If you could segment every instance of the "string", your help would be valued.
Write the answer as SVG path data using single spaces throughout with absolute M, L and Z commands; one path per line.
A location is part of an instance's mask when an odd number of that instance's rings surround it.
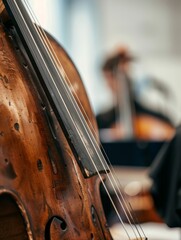
M 104 184 L 103 181 L 102 177 L 100 177 L 100 175 L 96 166 L 94 162 L 91 157 L 90 155 L 90 158 L 93 162 L 95 168 L 98 173 L 100 178 L 101 178 L 101 182 Z M 107 188 L 105 187 L 107 192 L 108 192 Z M 119 212 L 117 211 L 116 209 L 117 213 Z M 120 216 L 119 217 L 121 220 Z M 104 185 L 104 186 L 105 186 L 106 185 Z M 112 200 L 112 202 L 113 202 L 113 201 Z
M 74 89 L 75 88 L 72 88 L 77 101 L 79 102 L 79 106 L 81 107 L 81 111 L 83 111 L 85 116 L 89 123 L 91 123 L 81 103 Z M 136 224 L 134 219 L 132 215 L 131 214 L 129 207 L 128 209 L 128 204 L 126 202 L 124 197 L 122 196 L 121 196 L 122 200 L 123 200 L 126 207 L 129 213 L 129 214 L 133 221 L 134 225 Z M 49 41 L 46 34 L 42 30 L 42 28 L 41 28 L 37 30 L 40 30 L 47 40 L 48 41 Z M 96 134 L 96 133 L 92 125 L 93 124 L 89 124 L 91 128 L 91 129 L 94 133 L 95 136 Z M 107 156 L 105 152 L 104 153 L 104 154 L 109 162 L 110 164 L 110 161 Z M 67 75 L 66 74 L 63 68 L 62 66 L 62 69 L 64 72 L 63 72 L 66 77 Z M 112 172 L 107 164 L 107 168 L 109 168 L 109 173 L 110 171 L 112 175 Z M 71 86 L 70 80 L 67 77 L 67 82 L 68 80 Z M 52 51 L 54 51 L 51 45 L 50 46 Z M 144 234 L 143 230 L 140 225 L 141 230 L 143 233 Z M 119 190 L 120 194 L 121 195 L 122 195 L 121 191 Z M 102 144 L 98 143 L 99 146 Z M 120 188 L 117 186 L 117 190 L 118 189 Z M 117 182 L 116 181 L 116 185 L 118 185 Z M 142 236 L 139 233 L 140 237 Z M 59 60 L 57 61 L 61 64 L 59 61 Z M 112 168 L 113 170 L 115 169 L 113 168 Z M 122 207 L 123 209 L 125 208 L 123 207 Z M 121 185 L 120 182 L 119 184 Z M 135 227 L 137 228 L 136 225 Z M 104 149 L 103 150 L 104 152 Z M 122 206 L 122 203 L 121 204 Z
M 95 167 L 99 175 L 100 178 L 100 175 L 96 166 Z M 93 162 L 92 158 L 90 158 L 91 160 L 91 162 L 92 160 L 94 165 L 94 161 Z M 104 167 L 105 167 L 105 166 L 104 165 Z M 110 179 L 110 181 L 111 181 L 111 180 Z
M 41 30 L 42 29 L 37 29 L 40 31 L 44 34 L 43 30 L 42 32 Z M 123 205 L 122 208 L 124 209 Z M 46 36 L 46 35 L 45 34 L 45 36 Z M 52 50 L 53 50 L 53 49 L 52 48 Z M 122 204 L 122 203 L 121 202 L 121 204 Z
M 41 28 L 40 30 L 39 28 L 38 30 L 42 32 Z M 110 181 L 111 181 L 111 180 L 110 179 Z

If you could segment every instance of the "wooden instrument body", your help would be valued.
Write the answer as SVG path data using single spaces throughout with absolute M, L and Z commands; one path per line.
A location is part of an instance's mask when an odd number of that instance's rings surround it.
M 29 65 L 21 50 L 12 36 L 0 24 L 0 139 L 0 239 L 17 239 L 52 240 L 65 239 L 78 240 L 93 239 L 95 240 L 112 239 L 107 227 L 101 202 L 99 191 L 100 180 L 97 175 L 86 179 L 83 176 L 74 154 L 71 149 L 67 139 L 50 106 L 40 86 L 36 86 L 36 75 Z M 81 104 L 85 110 L 85 115 L 87 115 L 97 134 L 97 129 L 94 117 L 82 83 L 80 77 L 71 61 L 65 52 L 54 40 L 50 39 L 54 49 L 71 83 L 71 86 L 79 97 Z

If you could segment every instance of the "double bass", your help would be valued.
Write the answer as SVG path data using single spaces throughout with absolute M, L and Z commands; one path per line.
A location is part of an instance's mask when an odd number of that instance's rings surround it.
M 132 80 L 130 77 L 130 63 L 136 58 L 130 54 L 126 47 L 120 47 L 111 55 L 106 59 L 102 67 L 102 70 L 104 77 L 113 97 L 113 107 L 105 112 L 97 116 L 98 125 L 101 130 L 100 135 L 103 141 L 130 140 L 135 139 L 139 141 L 167 141 L 171 139 L 175 133 L 175 128 L 171 122 L 167 117 L 160 113 L 144 106 L 144 103 L 139 102 L 132 89 Z
M 32 21 L 32 14 L 27 3 L 20 0 L 2 0 L 0 4 L 0 240 L 59 240 L 78 240 L 111 240 L 112 238 L 106 222 L 100 196 L 100 182 L 103 186 L 111 200 L 111 196 L 105 184 L 105 177 L 116 184 L 112 171 L 104 157 L 99 144 L 96 122 L 80 77 L 74 65 L 62 47 L 50 36 L 45 34 L 44 30 Z M 130 219 L 128 206 L 120 197 L 119 190 L 115 187 L 116 194 L 126 213 Z M 147 239 L 133 225 L 134 239 Z M 131 239 L 130 234 L 126 231 L 127 239 Z M 115 206 L 115 211 L 122 220 Z

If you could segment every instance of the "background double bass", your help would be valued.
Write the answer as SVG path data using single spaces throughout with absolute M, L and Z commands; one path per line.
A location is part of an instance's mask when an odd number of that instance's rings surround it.
M 50 36 L 49 39 L 53 47 L 52 50 L 41 28 L 31 22 L 21 1 L 7 1 L 0 1 L 1 18 L 0 33 L 0 151 L 0 239 L 37 239 L 54 239 L 87 239 L 107 240 L 112 238 L 108 229 L 100 199 L 99 186 L 103 178 L 102 174 L 107 172 L 106 162 L 100 161 L 89 163 L 90 159 L 102 157 L 97 141 L 97 130 L 94 116 L 78 73 L 66 53 Z M 51 51 L 56 51 L 57 57 Z M 60 75 L 60 82 L 56 77 Z M 137 239 L 143 239 L 138 235 Z M 57 88 L 60 83 L 61 89 Z M 70 121 L 68 118 L 70 113 Z
M 139 101 L 138 97 L 135 94 L 133 88 L 133 82 L 130 76 L 130 68 L 131 62 L 135 61 L 135 57 L 130 54 L 127 48 L 121 46 L 112 54 L 106 59 L 102 67 L 102 71 L 105 78 L 107 84 L 113 97 L 113 106 L 109 109 L 104 112 L 97 115 L 97 120 L 103 142 L 104 141 L 130 140 L 133 139 L 145 141 L 163 141 L 171 139 L 171 138 L 175 132 L 175 129 L 172 123 L 167 116 L 153 109 L 146 107 L 144 103 Z

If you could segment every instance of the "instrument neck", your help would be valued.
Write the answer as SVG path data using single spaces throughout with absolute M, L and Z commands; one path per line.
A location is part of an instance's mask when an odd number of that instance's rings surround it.
M 133 123 L 134 115 L 134 105 L 132 97 L 130 82 L 130 80 L 125 72 L 120 69 L 117 66 L 114 72 L 115 77 L 117 86 L 117 94 L 116 98 L 117 104 L 116 103 L 117 109 L 117 115 L 118 123 L 119 125 L 124 127 L 124 131 L 125 135 L 124 135 L 126 139 L 133 139 L 135 134 L 134 131 L 134 121 Z
M 68 138 L 70 145 L 78 158 L 77 160 L 84 176 L 89 177 L 98 173 L 107 171 L 105 159 L 96 139 L 88 125 L 79 106 L 72 93 L 70 87 L 67 83 L 68 80 L 64 72 L 61 67 L 61 64 L 57 60 L 55 54 L 51 52 L 51 47 L 47 41 L 45 34 L 41 28 L 37 27 L 37 25 L 33 23 L 31 18 L 28 14 L 25 6 L 21 1 L 3 0 L 3 1 L 8 12 L 11 15 L 15 25 L 30 58 L 33 66 L 39 77 L 40 82 L 61 126 L 64 130 L 64 132 Z

